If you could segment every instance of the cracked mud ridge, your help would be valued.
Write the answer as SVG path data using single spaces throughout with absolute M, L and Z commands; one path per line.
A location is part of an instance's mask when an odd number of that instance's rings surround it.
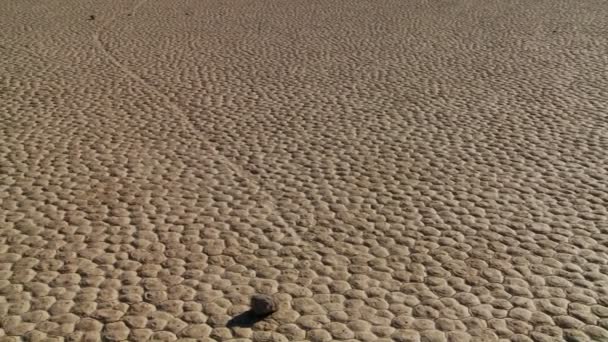
M 258 0 L 137 0 L 0 1 L 0 298 L 0 341 L 424 341 L 428 342 L 497 341 L 608 341 L 608 5 L 599 0 L 382 0 Z M 277 311 L 264 318 L 247 316 L 253 294 L 271 295 Z

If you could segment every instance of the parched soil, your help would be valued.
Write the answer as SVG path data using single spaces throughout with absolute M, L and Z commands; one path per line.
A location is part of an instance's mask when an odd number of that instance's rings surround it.
M 608 341 L 608 4 L 599 0 L 102 0 L 0 1 L 0 341 L 425 341 L 429 342 L 496 341 Z M 279 310 L 265 319 L 244 319 L 252 294 L 272 294 Z

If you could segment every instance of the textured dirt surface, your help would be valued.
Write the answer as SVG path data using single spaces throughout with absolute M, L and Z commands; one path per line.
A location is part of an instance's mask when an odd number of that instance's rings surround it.
M 119 1 L 0 1 L 0 341 L 122 341 L 333 341 L 608 341 L 608 6 L 601 0 L 508 0 L 366 1 L 241 0 Z M 273 294 L 280 310 L 261 322 L 241 319 L 253 293 Z

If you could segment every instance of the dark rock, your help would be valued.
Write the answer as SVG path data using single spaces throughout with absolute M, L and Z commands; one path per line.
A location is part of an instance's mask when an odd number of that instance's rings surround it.
M 251 310 L 254 314 L 259 316 L 268 315 L 276 311 L 276 305 L 272 297 L 267 295 L 257 294 L 251 298 Z

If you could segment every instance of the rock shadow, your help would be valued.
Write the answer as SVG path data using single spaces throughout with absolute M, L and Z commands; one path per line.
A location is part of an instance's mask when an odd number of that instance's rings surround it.
M 252 327 L 256 323 L 264 319 L 272 314 L 272 313 L 264 315 L 257 315 L 251 310 L 244 312 L 239 314 L 232 318 L 228 321 L 226 326 L 229 328 L 238 327 Z

